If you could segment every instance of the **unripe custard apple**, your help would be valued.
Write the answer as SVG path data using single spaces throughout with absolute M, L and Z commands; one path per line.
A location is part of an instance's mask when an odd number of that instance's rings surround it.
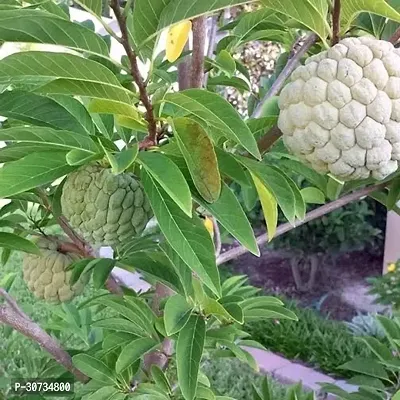
M 66 180 L 63 189 L 61 199 L 62 212 L 69 221 L 72 227 L 87 241 L 93 245 L 104 246 L 111 246 L 119 244 L 125 240 L 141 234 L 152 216 L 151 207 L 141 184 L 132 173 L 123 173 L 119 175 L 113 175 L 110 168 L 105 168 L 99 164 L 93 163 L 84 166 L 69 175 Z
M 303 66 L 298 67 L 291 75 L 291 81 L 282 91 L 279 98 L 280 112 L 278 126 L 283 134 L 283 141 L 289 150 L 320 173 L 329 173 L 345 181 L 372 177 L 380 181 L 398 169 L 400 158 L 400 51 L 389 42 L 369 37 L 350 38 L 342 40 L 328 50 L 308 58 Z
M 80 257 L 73 253 L 63 253 L 58 250 L 58 242 L 42 237 L 35 242 L 41 251 L 41 255 L 29 254 L 25 254 L 23 261 L 23 277 L 29 289 L 36 297 L 55 304 L 69 301 L 74 297 L 81 294 L 88 280 L 89 275 L 81 275 L 80 279 L 71 287 L 70 280 L 72 272 L 66 268 Z

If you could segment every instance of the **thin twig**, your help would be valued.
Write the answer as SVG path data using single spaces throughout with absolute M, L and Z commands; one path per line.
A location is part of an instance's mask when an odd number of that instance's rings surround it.
M 332 11 L 332 33 L 331 44 L 332 46 L 338 43 L 340 39 L 340 22 L 341 4 L 341 0 L 334 0 L 334 3 Z
M 257 142 L 259 150 L 262 156 L 267 150 L 269 150 L 272 146 L 282 135 L 282 133 L 280 129 L 276 126 L 274 126 L 263 136 Z
M 81 382 L 85 383 L 90 379 L 85 375 L 73 366 L 72 360 L 70 356 L 60 345 L 56 340 L 41 328 L 21 311 L 21 312 L 16 311 L 14 306 L 0 306 L 0 322 L 10 326 L 20 333 L 36 342 L 46 351 L 53 356 L 54 359 L 72 373 Z M 10 304 L 9 300 L 6 301 Z M 16 305 L 15 301 L 12 302 Z
M 120 41 L 123 46 L 130 63 L 131 74 L 139 90 L 140 99 L 146 110 L 146 115 L 145 117 L 148 123 L 148 135 L 144 142 L 141 144 L 140 148 L 147 148 L 157 144 L 157 126 L 151 101 L 147 92 L 146 82 L 144 81 L 139 69 L 138 64 L 137 57 L 132 48 L 129 42 L 129 36 L 126 21 L 126 16 L 123 14 L 118 0 L 111 0 L 110 6 L 114 12 L 117 21 L 121 32 L 121 36 Z
M 204 72 L 204 67 L 205 49 L 207 34 L 207 19 L 204 15 L 194 19 L 192 28 L 193 34 L 193 48 L 191 65 L 190 84 L 192 88 L 203 88 Z
M 258 118 L 262 117 L 262 113 L 264 104 L 272 97 L 278 94 L 284 85 L 286 81 L 291 74 L 298 65 L 301 59 L 313 45 L 317 42 L 318 38 L 316 34 L 312 33 L 304 40 L 303 44 L 292 57 L 288 61 L 286 65 L 273 84 L 270 89 L 265 95 L 256 108 L 253 114 L 252 113 L 252 118 Z
M 350 203 L 381 189 L 385 187 L 387 183 L 381 183 L 379 184 L 373 185 L 359 190 L 334 201 L 324 205 L 307 213 L 304 219 L 295 223 L 297 224 L 286 223 L 279 226 L 274 237 L 277 237 L 313 220 L 321 217 Z M 237 246 L 220 255 L 217 260 L 217 265 L 220 265 L 238 257 L 248 252 L 246 248 L 242 246 Z M 268 234 L 263 234 L 257 237 L 257 244 L 262 245 L 268 242 Z
M 393 44 L 393 45 L 397 44 L 398 40 L 399 42 L 400 36 L 400 28 L 399 26 L 391 37 L 390 36 L 389 42 Z

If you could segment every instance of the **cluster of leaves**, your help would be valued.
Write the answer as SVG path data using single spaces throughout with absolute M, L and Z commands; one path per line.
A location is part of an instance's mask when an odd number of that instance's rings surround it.
M 395 263 L 389 264 L 388 269 L 388 273 L 378 277 L 374 277 L 368 278 L 368 282 L 369 282 L 371 286 L 370 293 L 376 296 L 376 301 L 381 304 L 393 306 L 394 309 L 399 309 L 400 305 L 400 260 Z
M 400 320 L 398 317 L 390 318 L 383 316 L 377 316 L 378 322 L 385 333 L 385 340 L 365 336 L 359 338 L 360 342 L 369 348 L 372 354 L 367 358 L 361 357 L 355 358 L 341 366 L 341 368 L 357 374 L 349 380 L 349 384 L 354 384 L 359 386 L 358 392 L 348 393 L 342 389 L 330 384 L 324 385 L 324 390 L 334 394 L 340 398 L 346 400 L 370 399 L 383 400 L 389 399 L 396 400 L 400 398 L 399 372 L 400 330 Z
M 257 341 L 270 350 L 281 354 L 290 359 L 297 359 L 314 366 L 329 374 L 334 374 L 341 377 L 348 377 L 354 374 L 339 367 L 349 360 L 358 357 L 368 357 L 371 353 L 369 349 L 352 335 L 344 323 L 327 319 L 320 315 L 315 310 L 301 308 L 292 302 L 286 306 L 298 316 L 299 321 L 295 323 L 288 321 L 260 321 L 245 325 L 245 330 Z
M 11 201 L 0 210 L 0 224 L 9 231 L 0 233 L 0 245 L 9 253 L 14 249 L 38 254 L 39 248 L 27 238 L 59 222 L 69 236 L 76 240 L 63 218 L 60 202 L 64 176 L 93 161 L 110 167 L 113 174 L 133 173 L 139 176 L 162 234 L 159 238 L 136 238 L 115 248 L 115 259 L 83 259 L 72 265 L 74 282 L 83 273 L 92 272 L 95 286 L 101 288 L 115 265 L 140 271 L 153 282 L 158 282 L 172 290 L 173 295 L 161 303 L 153 294 L 138 294 L 128 289 L 121 295 L 102 293 L 75 307 L 64 308 L 46 327 L 51 332 L 62 332 L 69 328 L 87 347 L 70 351 L 74 365 L 90 379 L 74 398 L 122 400 L 128 398 L 160 400 L 177 399 L 218 399 L 200 368 L 204 355 L 235 357 L 257 370 L 255 359 L 242 346 L 261 347 L 242 330 L 243 323 L 268 319 L 298 319 L 278 298 L 262 296 L 241 277 L 234 277 L 221 284 L 212 238 L 198 215 L 208 213 L 242 245 L 257 256 L 259 252 L 252 228 L 238 199 L 225 182 L 234 181 L 250 192 L 254 201 L 260 198 L 270 238 L 275 235 L 279 211 L 292 224 L 305 218 L 306 204 L 334 199 L 370 182 L 345 185 L 317 174 L 284 152 L 275 151 L 263 159 L 257 141 L 277 120 L 276 97 L 263 104 L 258 96 L 253 96 L 254 109 L 262 109 L 261 117 L 244 120 L 226 100 L 214 91 L 214 87 L 240 84 L 244 91 L 248 72 L 230 54 L 235 48 L 250 40 L 273 39 L 287 47 L 306 30 L 314 31 L 321 40 L 310 52 L 316 52 L 332 35 L 327 1 L 262 0 L 260 8 L 241 17 L 224 29 L 230 33 L 216 45 L 215 56 L 207 59 L 210 91 L 198 88 L 176 91 L 178 76 L 176 65 L 165 60 L 165 51 L 156 54 L 161 31 L 176 24 L 241 4 L 243 0 L 135 0 L 133 9 L 128 5 L 122 10 L 117 0 L 111 2 L 120 27 L 122 38 L 106 27 L 110 35 L 123 44 L 127 54 L 116 60 L 110 56 L 111 36 L 99 36 L 89 25 L 71 22 L 68 9 L 53 2 L 7 0 L 0 5 L 0 41 L 58 45 L 57 53 L 46 48 L 18 52 L 0 60 L 0 115 L 6 118 L 0 130 L 0 140 L 7 143 L 0 151 L 0 198 Z M 383 1 L 343 1 L 341 28 L 343 34 L 353 31 L 352 23 L 361 12 L 373 12 L 400 23 L 400 13 Z M 178 384 L 170 382 L 160 365 L 145 362 L 154 353 L 173 359 L 177 369 Z M 101 22 L 102 0 L 79 0 L 80 4 Z M 390 204 L 400 196 L 397 183 L 388 194 L 382 192 L 381 201 Z M 138 58 L 151 64 L 145 82 L 139 73 Z M 303 176 L 310 186 L 303 188 L 292 179 L 293 170 Z M 42 376 L 58 371 L 53 360 L 41 370 Z M 256 399 L 269 400 L 271 396 L 268 388 L 255 394 Z M 290 399 L 299 398 L 298 389 L 293 389 Z M 174 345 L 171 351 L 164 348 L 171 341 Z M 106 309 L 104 317 L 97 309 Z

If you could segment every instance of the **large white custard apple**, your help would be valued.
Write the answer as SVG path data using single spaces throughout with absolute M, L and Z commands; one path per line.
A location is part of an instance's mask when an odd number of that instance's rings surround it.
M 69 221 L 72 227 L 86 240 L 93 245 L 114 246 L 127 239 L 141 234 L 152 215 L 151 207 L 141 184 L 132 173 L 123 173 L 119 175 L 113 175 L 110 168 L 105 168 L 99 164 L 93 163 L 84 166 L 69 175 L 66 180 L 63 189 L 61 199 L 62 212 Z
M 280 113 L 278 126 L 283 133 L 283 140 L 288 149 L 320 173 L 329 173 L 343 180 L 364 179 L 370 177 L 381 180 L 398 169 L 400 158 L 400 51 L 389 42 L 369 37 L 351 38 L 342 40 L 328 50 L 308 58 L 303 66 L 298 67 L 292 74 L 290 83 L 282 90 L 279 100 Z
M 23 276 L 26 283 L 31 292 L 37 297 L 51 303 L 67 302 L 82 292 L 89 278 L 89 275 L 81 275 L 78 281 L 73 285 L 69 284 L 72 272 L 66 268 L 79 258 L 75 253 L 63 253 L 58 250 L 58 242 L 42 237 L 35 242 L 41 251 L 41 255 L 31 254 L 25 254 L 23 261 Z

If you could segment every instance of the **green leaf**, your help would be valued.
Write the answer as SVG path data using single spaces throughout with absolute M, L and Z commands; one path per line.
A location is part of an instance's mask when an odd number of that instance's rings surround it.
M 231 6 L 247 3 L 249 1 L 237 0 L 217 0 L 211 3 L 200 0 L 136 0 L 134 13 L 128 19 L 128 27 L 132 41 L 142 58 L 151 58 L 155 46 L 156 36 L 165 28 L 178 22 L 204 14 L 209 13 Z
M 393 355 L 389 347 L 374 337 L 370 337 L 366 336 L 367 337 L 360 337 L 359 340 L 363 341 L 378 358 L 382 361 L 388 360 L 392 360 L 393 359 Z
M 242 164 L 266 186 L 268 190 L 272 193 L 289 222 L 294 223 L 296 212 L 296 203 L 293 191 L 284 174 L 278 169 L 274 167 L 242 157 L 238 158 L 238 159 Z
M 98 260 L 94 268 L 93 273 L 93 285 L 95 289 L 99 289 L 103 287 L 109 275 L 114 267 L 116 263 L 116 260 L 107 258 L 103 258 L 103 259 Z
M 383 366 L 374 359 L 354 358 L 354 359 L 340 366 L 341 369 L 352 371 L 384 380 L 389 382 L 390 380 Z
M 301 189 L 301 194 L 305 202 L 311 204 L 324 204 L 325 202 L 325 196 L 323 192 L 318 189 L 314 187 L 306 187 L 308 188 Z
M 0 232 L 0 247 L 12 250 L 22 251 L 28 253 L 40 255 L 40 249 L 32 242 L 18 235 L 11 233 L 4 232 Z
M 277 202 L 275 198 L 265 185 L 261 181 L 256 175 L 252 174 L 251 175 L 258 193 L 267 227 L 268 237 L 268 241 L 272 240 L 275 235 L 277 226 L 278 218 L 278 207 Z
M 387 201 L 387 207 L 390 211 L 391 210 L 395 207 L 400 198 L 400 178 L 395 178 L 390 184 L 388 196 Z
M 161 368 L 154 364 L 153 364 L 150 371 L 153 378 L 157 386 L 161 389 L 166 393 L 171 393 L 172 389 L 168 379 L 166 375 L 162 370 Z
M 165 305 L 164 312 L 164 322 L 166 331 L 169 337 L 180 331 L 186 324 L 188 322 L 192 312 L 193 307 L 189 305 L 184 297 L 178 294 L 171 297 L 169 297 Z
M 3 129 L 0 130 L 0 140 L 11 142 L 28 143 L 44 145 L 48 145 L 56 149 L 56 151 L 65 151 L 75 149 L 89 153 L 94 153 L 98 152 L 98 148 L 93 140 L 88 135 L 79 133 L 62 130 L 57 130 L 45 127 L 22 127 Z
M 272 9 L 292 18 L 296 21 L 318 34 L 322 40 L 325 40 L 330 33 L 331 30 L 327 21 L 328 4 L 326 1 L 312 0 L 307 0 L 299 3 L 295 0 L 261 0 L 261 3 L 266 7 Z
M 150 175 L 154 178 L 182 210 L 190 217 L 192 216 L 192 201 L 189 187 L 182 173 L 173 161 L 163 154 L 148 152 L 141 152 L 139 155 L 139 161 Z
M 127 117 L 123 115 L 115 115 L 115 119 L 116 123 L 122 127 L 128 128 L 136 131 L 141 132 L 147 133 L 148 129 L 147 125 L 142 122 L 142 121 L 135 118 Z
M 89 103 L 87 107 L 88 111 L 93 113 L 112 114 L 120 115 L 128 117 L 137 120 L 140 124 L 140 115 L 137 109 L 133 105 L 129 104 L 121 104 L 117 102 L 110 100 L 96 99 L 92 99 Z
M 329 199 L 333 201 L 338 199 L 341 193 L 344 186 L 344 183 L 338 180 L 334 177 L 329 175 L 328 180 L 326 187 L 326 194 Z
M 293 171 L 301 175 L 307 179 L 311 183 L 322 191 L 325 192 L 327 184 L 327 177 L 320 174 L 310 168 L 302 163 L 297 161 L 286 159 L 282 159 L 284 160 L 279 160 L 279 164 L 285 167 L 289 171 Z
M 252 355 L 234 343 L 226 340 L 219 340 L 219 343 L 228 349 L 241 361 L 247 364 L 256 371 L 260 370 L 259 369 L 257 362 L 255 360 Z
M 118 389 L 116 387 L 110 386 L 106 386 L 99 389 L 91 394 L 87 396 L 85 396 L 85 400 L 109 400 L 113 399 L 116 394 L 120 393 Z
M 261 111 L 259 115 L 260 118 L 265 118 L 276 117 L 279 115 L 279 111 L 278 100 L 279 96 L 274 96 L 270 98 L 265 102 L 262 102 L 262 106 Z
M 75 0 L 79 5 L 88 11 L 90 10 L 93 13 L 98 16 L 102 16 L 102 7 L 103 1 L 101 0 Z
M 108 318 L 103 320 L 93 321 L 92 326 L 114 331 L 127 333 L 135 335 L 140 335 L 144 332 L 140 329 L 138 329 L 137 325 L 133 323 L 126 319 L 120 318 Z
M 137 143 L 115 154 L 114 157 L 115 162 L 112 166 L 112 173 L 116 175 L 120 174 L 127 170 L 135 161 L 137 157 L 139 150 Z
M 211 141 L 201 126 L 194 121 L 187 118 L 175 118 L 172 124 L 178 146 L 186 162 L 189 172 L 198 191 L 204 199 L 210 203 L 217 201 L 220 195 L 221 187 L 221 180 L 214 148 Z
M 89 153 L 86 151 L 81 150 L 77 149 L 73 149 L 66 154 L 66 160 L 69 166 L 78 166 L 89 163 L 90 162 L 94 160 L 103 158 L 104 155 L 102 153 L 92 154 L 94 153 Z
M 80 50 L 105 56 L 108 55 L 108 49 L 105 41 L 97 34 L 83 26 L 69 21 L 48 12 L 30 9 L 16 9 L 18 10 L 2 11 L 0 17 L 0 41 L 13 42 L 38 43 L 65 46 L 76 50 Z
M 273 305 L 264 305 L 263 309 L 259 308 L 253 308 L 244 310 L 244 314 L 245 322 L 253 321 L 263 319 L 287 319 L 297 321 L 298 319 L 296 315 L 291 311 L 281 306 Z
M 209 87 L 222 86 L 226 86 L 233 87 L 237 89 L 242 93 L 250 90 L 249 84 L 244 80 L 238 77 L 232 76 L 234 77 L 227 77 L 223 75 L 219 75 L 221 76 L 217 76 L 209 78 L 207 82 L 207 86 Z
M 179 293 L 184 291 L 179 277 L 175 271 L 168 258 L 162 252 L 148 252 L 142 251 L 136 253 L 130 257 L 121 259 L 121 264 L 128 265 L 154 278 L 158 281 L 160 281 L 173 290 Z
M 342 31 L 345 32 L 356 17 L 362 12 L 367 12 L 385 17 L 397 22 L 400 22 L 400 14 L 393 8 L 384 0 L 352 0 L 343 2 L 341 9 L 341 23 Z
M 131 39 L 138 53 L 142 60 L 151 59 L 153 55 L 153 51 L 155 47 L 156 40 L 155 36 L 161 13 L 170 0 L 136 0 L 134 12 L 128 16 L 127 23 Z
M 259 257 L 260 253 L 257 245 L 253 230 L 238 200 L 230 188 L 223 182 L 220 198 L 217 201 L 211 204 L 208 203 L 197 197 L 196 200 L 200 205 L 211 213 L 227 231 L 252 253 Z
M 235 61 L 229 52 L 225 50 L 221 50 L 215 59 L 215 62 L 224 73 L 229 77 L 230 77 L 234 74 L 236 69 L 236 65 Z
M 117 381 L 112 370 L 108 368 L 106 364 L 92 356 L 85 354 L 78 354 L 74 356 L 73 355 L 72 359 L 74 366 L 89 377 L 97 381 L 103 382 L 105 384 L 116 385 Z
M 240 307 L 241 306 L 243 310 L 255 308 L 263 308 L 264 306 L 277 305 L 279 306 L 284 304 L 282 301 L 276 297 L 268 296 L 261 296 L 253 298 L 247 299 L 246 299 L 240 303 Z
M 127 368 L 139 359 L 144 355 L 156 347 L 159 343 L 152 338 L 144 337 L 134 340 L 122 348 L 121 353 L 118 358 L 116 362 L 115 369 L 118 374 Z
M 4 289 L 5 291 L 9 292 L 14 282 L 17 275 L 16 273 L 9 273 L 5 275 L 4 275 L 0 281 L 0 287 Z M 4 253 L 4 248 L 3 251 Z M 4 263 L 3 264 L 4 266 Z
M 203 127 L 206 131 L 218 131 L 223 135 L 241 145 L 254 156 L 259 159 L 261 158 L 256 141 L 247 125 L 229 102 L 219 95 L 208 91 L 197 89 L 190 89 L 180 92 L 172 93 L 165 96 L 164 101 L 174 105 L 181 109 L 188 114 L 193 116 Z
M 251 183 L 248 179 L 246 173 L 243 168 L 241 164 L 229 153 L 215 146 L 215 152 L 217 157 L 219 168 L 221 174 L 226 176 L 235 181 L 241 185 L 247 187 L 251 187 Z
M 229 321 L 233 319 L 234 320 L 240 324 L 243 324 L 243 314 L 237 315 L 235 312 L 232 316 L 232 314 L 228 312 L 228 308 L 225 308 L 222 304 L 215 300 L 211 298 L 206 298 L 203 305 L 204 312 L 208 315 L 216 316 L 219 319 L 227 320 Z
M 392 399 L 393 400 L 400 400 L 400 390 L 397 392 L 396 392 Z
M 199 369 L 204 347 L 206 328 L 204 319 L 200 316 L 192 315 L 184 328 L 180 331 L 176 347 L 176 357 L 178 380 L 179 387 L 185 400 L 193 400 L 196 394 Z
M 5 165 L 0 170 L 0 198 L 6 198 L 51 182 L 71 172 L 74 168 L 67 165 L 64 152 L 54 152 L 33 153 L 21 159 Z
M 0 115 L 15 119 L 35 125 L 46 126 L 66 130 L 83 134 L 85 133 L 94 134 L 94 127 L 89 115 L 83 105 L 78 101 L 72 98 L 69 100 L 72 110 L 68 109 L 53 99 L 32 93 L 13 90 L 14 91 L 6 91 L 0 94 Z M 74 115 L 73 111 L 79 111 L 81 116 Z
M 164 234 L 166 239 L 170 245 L 179 255 L 182 259 L 200 278 L 215 294 L 220 295 L 220 282 L 218 268 L 217 270 L 214 254 L 214 246 L 209 234 L 198 217 L 194 215 L 191 219 L 181 210 L 162 188 L 158 186 L 150 175 L 143 169 L 141 175 L 143 185 L 161 230 Z
M 85 58 L 65 53 L 28 51 L 13 54 L 5 58 L 0 61 L 0 84 L 7 84 L 20 83 L 38 86 L 35 91 L 47 93 L 84 96 L 103 99 L 113 100 L 117 102 L 131 104 L 131 93 L 120 84 L 116 76 L 107 68 L 101 64 Z

